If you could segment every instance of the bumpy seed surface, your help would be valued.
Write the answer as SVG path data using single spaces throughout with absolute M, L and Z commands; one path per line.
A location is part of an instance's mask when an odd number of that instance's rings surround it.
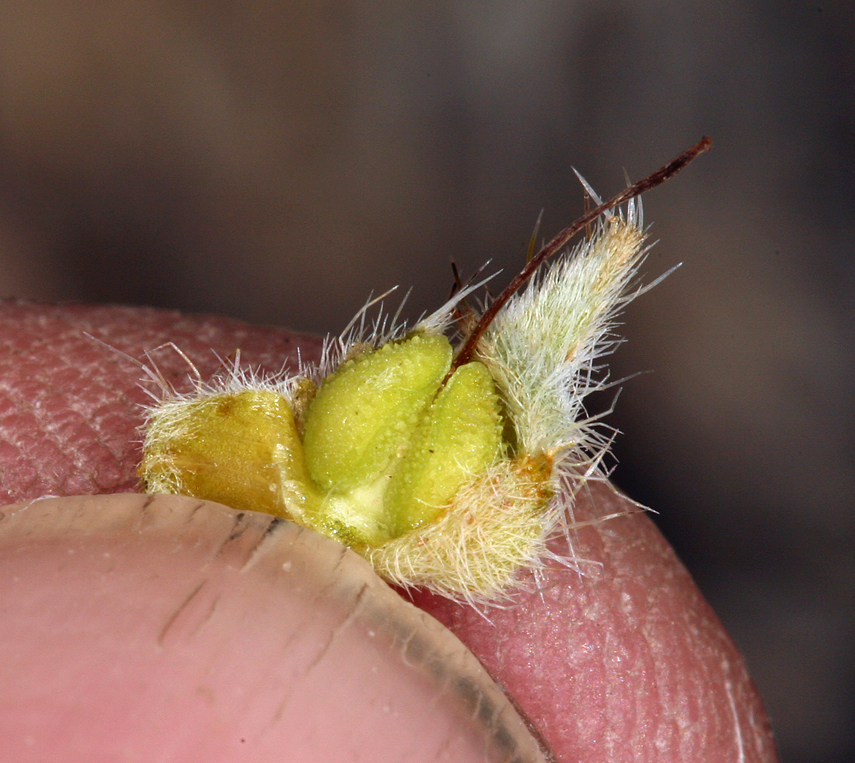
M 409 442 L 423 410 L 430 404 L 451 364 L 452 347 L 444 336 L 417 336 L 387 344 L 375 351 L 347 362 L 338 370 L 325 379 L 308 409 L 305 424 L 304 450 L 308 472 L 320 490 L 342 492 L 372 483 L 381 476 Z
M 463 484 L 487 470 L 502 454 L 502 423 L 494 381 L 484 365 L 475 361 L 460 367 L 442 389 L 416 428 L 409 450 L 392 476 L 386 496 L 387 512 L 391 519 L 393 537 L 397 537 L 434 519 L 452 499 Z

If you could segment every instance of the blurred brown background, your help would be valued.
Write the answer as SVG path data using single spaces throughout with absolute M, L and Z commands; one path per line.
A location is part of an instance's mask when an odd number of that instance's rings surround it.
M 540 208 L 547 236 L 576 216 L 582 205 L 573 165 L 605 196 L 656 168 L 707 133 L 717 146 L 682 175 L 644 200 L 652 237 L 660 240 L 645 268 L 649 280 L 681 260 L 683 267 L 633 306 L 625 318 L 628 341 L 613 359 L 615 377 L 652 370 L 626 383 L 611 423 L 619 426 L 617 484 L 660 512 L 658 519 L 742 648 L 764 695 L 787 763 L 855 760 L 855 514 L 853 510 L 853 318 L 855 314 L 855 6 L 850 2 L 584 2 L 350 2 L 274 3 L 267 0 L 13 2 L 0 3 L 0 296 L 135 303 L 213 312 L 319 332 L 337 332 L 373 289 L 413 285 L 409 316 L 438 305 L 450 287 L 449 257 L 469 273 L 489 258 L 509 276 L 518 265 Z

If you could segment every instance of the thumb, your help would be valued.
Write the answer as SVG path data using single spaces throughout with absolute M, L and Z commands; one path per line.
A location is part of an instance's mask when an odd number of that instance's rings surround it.
M 424 594 L 413 599 L 447 625 L 469 646 L 547 741 L 559 760 L 614 761 L 775 761 L 777 756 L 763 708 L 735 647 L 666 542 L 645 516 L 636 514 L 583 527 L 572 534 L 575 555 L 587 562 L 585 576 L 563 568 L 548 570 L 538 593 L 523 597 L 517 606 L 480 613 Z M 85 330 L 133 357 L 173 340 L 204 378 L 216 370 L 222 358 L 239 349 L 244 363 L 272 370 L 295 360 L 298 346 L 308 360 L 318 351 L 318 342 L 280 329 L 248 326 L 237 321 L 129 308 L 49 307 L 4 302 L 0 308 L 0 490 L 9 503 L 46 495 L 88 494 L 135 490 L 144 394 L 138 385 L 140 369 L 82 335 Z M 574 509 L 578 521 L 632 510 L 631 504 L 604 485 L 592 485 L 580 493 Z M 175 384 L 186 378 L 189 366 L 176 352 L 157 354 L 158 368 Z

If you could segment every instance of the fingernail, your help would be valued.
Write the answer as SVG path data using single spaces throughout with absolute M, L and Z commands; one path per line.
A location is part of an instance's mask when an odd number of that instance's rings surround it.
M 368 759 L 543 761 L 543 753 L 508 700 L 462 643 L 434 619 L 402 600 L 377 577 L 363 560 L 333 541 L 270 516 L 177 496 L 110 495 L 47 499 L 0 508 L 0 644 L 4 665 L 0 695 L 0 759 L 85 761 L 113 759 L 216 761 Z

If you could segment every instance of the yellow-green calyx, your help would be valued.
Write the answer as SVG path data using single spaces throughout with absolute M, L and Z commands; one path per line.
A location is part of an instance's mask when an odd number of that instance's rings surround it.
M 263 378 L 236 366 L 188 395 L 176 395 L 164 381 L 164 399 L 150 410 L 140 475 L 148 492 L 182 493 L 283 517 L 335 538 L 364 556 L 386 580 L 406 586 L 420 586 L 467 601 L 489 601 L 506 596 L 521 569 L 541 569 L 557 555 L 546 546 L 551 536 L 567 527 L 563 502 L 553 499 L 557 486 L 595 475 L 609 440 L 596 430 L 596 417 L 586 416 L 583 400 L 589 392 L 604 388 L 597 357 L 614 347 L 611 326 L 644 252 L 639 207 L 630 201 L 625 213 L 602 218 L 594 234 L 517 294 L 518 278 L 478 317 L 464 299 L 478 284 L 465 288 L 408 334 L 398 325 L 385 334 L 381 320 L 366 336 L 363 310 L 340 338 L 326 341 L 321 364 L 304 368 L 300 375 Z M 455 324 L 463 342 L 455 350 L 443 333 Z

